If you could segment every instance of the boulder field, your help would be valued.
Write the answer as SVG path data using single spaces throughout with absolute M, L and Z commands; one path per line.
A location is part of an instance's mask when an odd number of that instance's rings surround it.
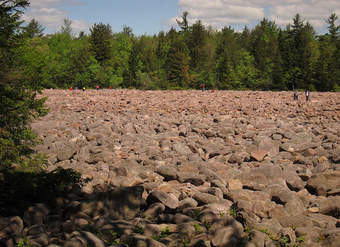
M 26 237 L 33 246 L 97 246 L 159 247 L 164 246 L 216 247 L 233 246 L 260 247 L 267 246 L 340 246 L 340 94 L 312 92 L 308 103 L 300 92 L 299 101 L 293 101 L 293 92 L 223 91 L 148 91 L 126 90 L 94 90 L 80 91 L 44 90 L 42 95 L 48 97 L 49 114 L 31 125 L 43 142 L 36 150 L 48 154 L 48 170 L 52 171 L 58 167 L 71 168 L 79 172 L 84 182 L 80 190 L 75 191 L 65 198 L 60 198 L 54 208 L 41 204 L 35 204 L 28 208 L 23 217 L 0 218 L 0 238 L 6 239 L 8 247 L 19 238 Z

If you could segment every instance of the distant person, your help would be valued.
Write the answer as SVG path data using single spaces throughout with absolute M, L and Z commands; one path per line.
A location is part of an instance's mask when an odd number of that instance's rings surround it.
M 296 89 L 294 92 L 294 100 L 298 100 L 298 95 Z
M 99 88 L 99 84 L 98 85 L 97 83 L 96 88 L 98 91 L 100 87 Z
M 309 90 L 307 90 L 305 91 L 306 101 L 309 101 L 310 94 Z
M 84 87 L 83 86 L 82 91 L 85 91 L 87 89 Z
M 77 90 L 78 90 L 78 86 L 76 85 L 74 89 Z
M 201 86 L 202 87 L 202 91 L 205 91 L 205 84 L 203 82 Z
M 112 89 L 112 86 L 110 84 L 109 89 Z
M 72 91 L 74 89 L 71 87 L 68 89 Z

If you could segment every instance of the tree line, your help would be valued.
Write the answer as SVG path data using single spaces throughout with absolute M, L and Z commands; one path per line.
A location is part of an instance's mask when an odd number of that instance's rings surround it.
M 121 32 L 114 33 L 110 25 L 101 23 L 95 24 L 91 27 L 88 34 L 81 32 L 77 37 L 73 34 L 70 21 L 66 19 L 59 32 L 44 36 L 42 26 L 34 19 L 22 29 L 22 34 L 25 39 L 22 45 L 16 50 L 18 66 L 25 68 L 22 72 L 29 83 L 39 83 L 43 88 L 92 87 L 98 84 L 102 87 L 150 89 L 199 89 L 203 82 L 209 88 L 236 90 L 282 90 L 303 89 L 323 91 L 340 91 L 340 60 L 339 53 L 340 43 L 339 26 L 335 24 L 338 18 L 334 12 L 327 20 L 328 32 L 319 36 L 311 24 L 307 22 L 297 13 L 293 19 L 285 28 L 281 28 L 272 21 L 265 18 L 252 29 L 245 27 L 242 32 L 237 32 L 229 26 L 218 31 L 203 25 L 201 21 L 188 25 L 188 12 L 184 12 L 180 20 L 177 20 L 178 28 L 172 28 L 167 32 L 162 31 L 153 36 L 147 35 L 135 36 L 131 28 L 125 26 Z

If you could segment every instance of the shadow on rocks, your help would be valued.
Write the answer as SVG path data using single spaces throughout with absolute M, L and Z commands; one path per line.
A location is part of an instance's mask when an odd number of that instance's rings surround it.
M 27 208 L 33 204 L 38 203 L 45 203 L 49 205 L 54 205 L 56 198 L 65 196 L 73 190 L 81 188 L 81 178 L 80 174 L 71 169 L 58 168 L 51 172 L 47 172 L 43 171 L 39 172 L 18 172 L 14 170 L 8 170 L 0 172 L 0 216 L 6 217 L 11 216 L 22 216 Z

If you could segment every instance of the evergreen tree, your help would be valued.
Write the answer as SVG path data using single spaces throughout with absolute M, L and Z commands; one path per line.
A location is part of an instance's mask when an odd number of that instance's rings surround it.
M 202 71 L 206 62 L 208 54 L 207 55 L 206 45 L 207 37 L 205 28 L 201 22 L 202 21 L 197 21 L 196 23 L 191 26 L 189 40 L 187 46 L 189 50 L 191 61 L 190 59 L 190 64 L 191 70 L 198 72 L 198 71 Z
M 157 37 L 157 46 L 156 53 L 158 64 L 158 69 L 160 69 L 164 67 L 165 61 L 168 53 L 169 45 L 170 42 L 167 39 L 164 33 L 165 32 L 160 32 Z
M 124 25 L 123 30 L 122 32 L 129 37 L 133 37 L 134 35 L 133 36 L 133 32 L 132 28 L 128 27 L 129 26 L 125 26 Z
M 182 21 L 176 19 L 176 21 L 179 27 L 181 28 L 182 32 L 186 32 L 188 30 L 189 26 L 187 18 L 188 14 L 188 12 L 186 11 L 182 13 Z
M 61 27 L 61 33 L 65 35 L 68 35 L 72 37 L 73 35 L 73 31 L 71 25 L 72 27 L 72 21 L 69 19 L 65 18 L 63 21 L 63 25 Z
M 306 89 L 312 87 L 313 81 L 313 68 L 317 60 L 318 52 L 315 36 L 315 32 L 312 26 L 308 23 L 304 23 L 299 14 L 296 14 L 293 20 L 293 25 L 287 27 L 287 30 L 285 34 L 282 33 L 280 37 L 280 46 L 283 56 L 284 60 L 286 81 L 292 85 L 288 88 L 295 88 Z
M 241 47 L 245 49 L 246 51 L 250 52 L 251 48 L 251 33 L 250 29 L 246 26 L 245 26 L 240 36 L 239 37 L 239 41 L 241 45 Z
M 32 148 L 35 142 L 35 136 L 28 125 L 31 120 L 45 114 L 46 110 L 43 105 L 45 99 L 36 99 L 35 85 L 26 84 L 20 77 L 18 72 L 19 68 L 16 68 L 16 63 L 14 53 L 21 43 L 20 36 L 18 36 L 20 24 L 19 19 L 24 9 L 29 3 L 25 0 L 0 0 L 0 43 L 1 65 L 3 65 L 0 74 L 0 96 L 1 100 L 0 107 L 0 169 L 6 168 L 10 167 L 13 163 L 19 164 L 30 158 L 33 151 Z
M 100 64 L 102 65 L 112 57 L 112 49 L 111 45 L 112 35 L 112 30 L 110 25 L 108 24 L 106 25 L 102 23 L 98 23 L 100 24 L 95 24 L 91 27 L 90 32 L 90 40 L 91 48 L 95 55 L 95 57 Z
M 329 32 L 329 34 L 331 37 L 332 41 L 335 41 L 340 38 L 339 36 L 340 32 L 340 26 L 335 24 L 338 18 L 336 14 L 334 13 L 333 12 L 327 20 L 328 25 L 329 24 L 328 28 Z
M 24 26 L 24 35 L 28 37 L 28 38 L 41 37 L 43 36 L 43 31 L 46 29 L 34 19 L 33 18 L 25 28 Z
M 278 39 L 279 31 L 275 23 L 264 18 L 254 29 L 251 34 L 251 54 L 254 55 L 256 68 L 261 72 L 261 77 L 259 88 L 263 90 L 274 89 L 285 89 L 281 77 L 281 60 Z
M 238 64 L 240 58 L 239 55 L 240 46 L 239 46 L 234 30 L 230 27 L 224 27 L 221 31 L 216 52 L 216 71 L 215 69 L 216 75 L 216 86 L 220 89 L 232 89 L 232 84 L 234 75 L 233 74 L 237 64 Z
M 144 35 L 142 35 L 139 39 L 138 41 L 139 45 L 139 55 L 142 65 L 142 70 L 143 72 L 150 73 L 157 69 L 157 63 L 156 61 L 157 59 L 156 53 L 157 47 L 157 43 L 154 38 Z
M 190 82 L 189 69 L 189 65 L 190 59 L 188 50 L 184 41 L 183 36 L 177 35 L 177 37 L 172 37 L 171 43 L 168 51 L 166 63 L 166 68 L 167 78 L 171 87 L 174 88 L 178 87 L 183 88 L 187 87 Z M 174 36 L 174 33 L 170 34 Z
M 123 78 L 123 86 L 128 88 L 131 87 L 138 88 L 138 80 L 137 76 L 138 72 L 140 69 L 140 57 L 139 59 L 140 48 L 137 40 L 134 40 L 131 52 L 128 61 L 128 68 L 124 71 Z
M 329 24 L 328 29 L 328 33 L 324 35 L 319 37 L 319 45 L 320 55 L 317 62 L 315 67 L 316 75 L 316 80 L 315 85 L 317 90 L 324 91 L 340 91 L 340 57 L 339 53 L 340 47 L 340 28 L 335 24 L 337 17 L 333 12 L 328 19 L 327 22 Z

